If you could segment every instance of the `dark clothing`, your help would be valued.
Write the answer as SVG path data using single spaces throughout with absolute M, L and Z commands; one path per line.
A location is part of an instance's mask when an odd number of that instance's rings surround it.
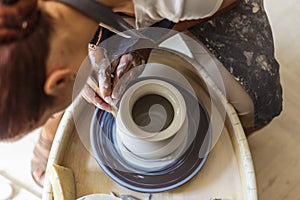
M 254 118 L 255 127 L 259 127 L 264 125 L 271 121 L 275 116 L 279 115 L 282 109 L 282 91 L 279 74 L 279 65 L 274 57 L 274 47 L 272 33 L 269 22 L 261 1 L 259 0 L 242 0 L 238 6 L 228 12 L 221 15 L 212 17 L 209 21 L 198 24 L 188 30 L 199 39 L 216 57 L 243 87 L 251 97 L 254 105 L 255 119 Z

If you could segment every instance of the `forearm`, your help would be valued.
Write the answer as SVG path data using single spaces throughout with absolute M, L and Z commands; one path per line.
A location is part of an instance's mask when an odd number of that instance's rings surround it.
M 211 16 L 220 14 L 225 12 L 229 10 L 238 4 L 240 0 L 222 0 L 224 1 L 216 0 L 152 0 L 96 0 L 99 2 L 109 7 L 111 7 L 114 12 L 121 12 L 130 16 L 136 17 L 136 24 L 138 28 L 145 26 L 148 26 L 163 19 L 167 19 L 177 24 L 172 28 L 177 31 L 181 31 L 186 29 L 200 22 L 208 20 Z
M 185 30 L 201 22 L 206 21 L 211 17 L 207 17 L 209 18 L 203 18 L 194 20 L 190 20 L 182 21 L 178 23 L 176 23 L 172 29 L 180 32 Z M 219 15 L 230 10 L 234 7 L 237 6 L 240 1 L 241 0 L 223 0 L 223 2 L 219 10 L 212 16 Z
M 234 7 L 238 4 L 240 0 L 205 0 L 139 0 L 96 0 L 107 6 L 111 7 L 113 11 L 118 12 L 122 12 L 131 16 L 136 16 L 136 26 L 143 25 L 150 25 L 163 19 L 167 19 L 176 23 L 172 29 L 175 30 L 165 37 L 164 38 L 170 37 L 177 31 L 181 32 L 201 22 L 208 20 L 212 16 L 218 15 L 228 11 Z M 209 6 L 205 8 L 201 9 L 201 8 L 206 6 L 207 3 Z M 170 6 L 171 8 L 167 7 Z
M 95 0 L 101 3 L 106 6 L 110 7 L 114 12 L 118 12 L 126 14 L 126 15 L 134 17 L 135 16 L 134 9 L 134 5 L 132 0 Z

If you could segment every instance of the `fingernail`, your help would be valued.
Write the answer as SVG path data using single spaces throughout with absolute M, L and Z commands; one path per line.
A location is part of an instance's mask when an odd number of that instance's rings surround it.
M 126 66 L 127 63 L 126 62 L 122 62 L 124 63 L 120 63 L 118 66 L 119 71 L 121 67 L 121 69 L 125 66 Z
M 110 105 L 114 105 L 114 108 L 116 104 L 117 105 L 119 99 L 115 98 L 112 98 L 112 104 Z
M 98 106 L 98 108 L 103 110 L 103 106 L 97 102 L 95 104 L 97 108 Z
M 112 100 L 113 99 L 109 96 L 106 96 L 104 99 L 104 101 L 110 104 L 111 104 Z
M 132 60 L 133 59 L 133 55 L 131 54 L 127 54 L 127 58 L 128 60 Z

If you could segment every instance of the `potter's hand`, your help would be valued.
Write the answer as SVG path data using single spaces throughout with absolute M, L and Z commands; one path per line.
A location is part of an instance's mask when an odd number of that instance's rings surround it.
M 88 102 L 93 104 L 99 108 L 105 110 L 109 112 L 111 112 L 111 105 L 104 101 L 104 97 L 105 97 L 111 93 L 110 79 L 108 79 L 108 75 L 109 77 L 111 73 L 111 65 L 109 59 L 108 59 L 106 54 L 106 50 L 102 48 L 95 45 L 91 45 L 89 49 L 89 54 L 88 54 L 90 62 L 91 63 L 92 73 L 88 79 L 88 84 L 85 85 L 82 92 L 82 95 Z
M 112 85 L 113 89 L 111 95 L 111 99 L 107 99 L 110 100 L 115 103 L 118 101 L 128 85 L 130 84 L 130 82 L 137 78 L 143 71 L 151 50 L 149 49 L 139 49 L 130 52 L 121 56 L 118 63 L 115 68 L 113 77 L 114 76 Z
M 106 55 L 106 50 L 97 46 L 95 46 L 89 50 L 89 57 L 93 70 L 88 82 L 83 91 L 83 97 L 89 102 L 100 108 L 109 112 L 112 112 L 116 104 L 129 83 L 135 78 L 142 72 L 144 68 L 144 64 L 148 58 L 150 51 L 149 49 L 145 49 L 137 50 L 131 52 L 115 58 L 113 62 L 110 62 Z

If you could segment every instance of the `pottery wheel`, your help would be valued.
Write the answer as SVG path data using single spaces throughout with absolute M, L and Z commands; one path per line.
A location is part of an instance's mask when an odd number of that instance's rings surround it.
M 115 120 L 113 116 L 109 113 L 99 109 L 95 111 L 91 125 L 91 130 L 90 135 L 93 153 L 98 163 L 104 172 L 113 180 L 124 187 L 140 192 L 161 192 L 175 188 L 187 182 L 201 169 L 205 162 L 210 148 L 211 136 L 211 131 L 209 125 L 209 118 L 207 112 L 200 102 L 198 103 L 201 118 L 196 125 L 193 119 L 193 112 L 196 108 L 188 107 L 187 112 L 189 120 L 189 131 L 188 136 L 191 142 L 187 146 L 184 152 L 180 157 L 168 164 L 159 168 L 145 169 L 144 168 L 127 161 L 122 155 L 116 143 Z M 190 93 L 181 87 L 170 82 L 172 84 L 180 91 L 187 102 L 192 98 L 194 98 Z M 205 150 L 207 153 L 205 157 L 199 157 L 199 152 Z

